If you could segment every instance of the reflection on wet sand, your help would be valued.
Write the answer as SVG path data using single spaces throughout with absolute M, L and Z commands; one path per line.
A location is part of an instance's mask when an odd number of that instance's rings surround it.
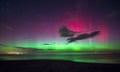
M 101 53 L 103 52 L 99 53 L 101 52 L 97 53 L 91 52 L 58 52 L 60 53 L 56 52 L 57 53 L 53 52 L 54 53 L 50 52 L 46 52 L 48 53 L 38 53 L 24 54 L 1 54 L 0 59 L 3 60 L 64 60 L 76 62 L 80 62 L 95 63 L 120 63 L 120 56 L 119 58 L 120 54 L 119 53 L 115 53 L 105 52 Z
M 95 50 L 95 49 L 91 48 L 83 49 L 81 46 L 80 50 L 76 49 L 78 50 L 74 49 L 74 50 L 70 48 L 68 49 L 64 49 L 66 48 L 65 45 L 63 46 L 64 50 L 63 49 L 59 50 L 58 48 L 58 50 L 53 48 L 54 49 L 44 49 L 40 48 L 42 49 L 32 48 L 16 47 L 9 46 L 5 45 L 0 45 L 0 60 L 45 60 L 43 59 L 48 60 L 64 60 L 76 62 L 86 62 L 91 63 L 89 62 L 96 63 L 120 63 L 120 52 L 119 52 L 120 50 L 113 50 L 113 47 L 111 50 L 110 48 L 105 50 L 106 49 L 104 49 L 99 48 L 99 50 Z

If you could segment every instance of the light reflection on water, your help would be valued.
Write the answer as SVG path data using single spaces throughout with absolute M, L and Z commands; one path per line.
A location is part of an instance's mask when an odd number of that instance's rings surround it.
M 2 60 L 66 60 L 76 62 L 80 62 L 95 63 L 120 63 L 120 56 L 119 58 L 120 55 L 112 54 L 101 54 L 103 53 L 99 54 L 101 53 L 98 54 L 86 53 L 87 54 L 83 53 L 84 54 L 78 53 L 80 54 L 76 53 L 70 53 L 72 54 L 69 53 L 65 54 L 67 53 L 62 53 L 54 54 L 50 53 L 42 54 L 38 53 L 40 54 L 28 54 L 14 55 L 1 55 L 0 58 Z

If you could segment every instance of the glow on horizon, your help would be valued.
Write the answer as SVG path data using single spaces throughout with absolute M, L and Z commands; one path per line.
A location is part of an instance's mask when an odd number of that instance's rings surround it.
M 62 51 L 61 50 L 65 51 L 63 50 L 68 51 L 66 50 L 70 51 L 68 50 L 77 51 L 105 51 L 109 50 L 107 51 L 112 50 L 119 50 L 119 46 L 113 44 L 109 44 L 105 43 L 107 44 L 103 43 L 91 43 L 93 44 L 87 43 L 81 43 L 77 44 L 79 43 L 64 44 L 60 43 L 62 44 L 57 43 L 55 44 L 48 44 L 48 45 L 41 43 L 36 43 L 38 44 L 34 43 L 26 43 L 22 42 L 20 43 L 12 44 L 8 44 L 14 47 L 28 48 L 44 50 L 55 50 L 60 51 L 58 50 Z

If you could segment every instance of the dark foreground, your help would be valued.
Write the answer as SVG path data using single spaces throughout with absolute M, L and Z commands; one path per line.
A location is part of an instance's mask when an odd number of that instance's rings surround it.
M 56 60 L 19 60 L 15 61 L 0 61 L 0 70 L 1 68 L 0 72 L 110 72 L 108 71 L 116 72 L 120 72 L 120 64 L 112 64 L 96 63 L 82 63 L 78 62 L 64 61 L 58 60 L 60 61 Z

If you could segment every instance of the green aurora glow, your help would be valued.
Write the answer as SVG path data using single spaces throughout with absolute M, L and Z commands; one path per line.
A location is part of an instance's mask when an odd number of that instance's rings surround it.
M 63 50 L 68 51 L 66 50 L 70 51 L 68 50 L 75 51 L 115 51 L 113 50 L 117 51 L 115 50 L 120 50 L 119 46 L 120 48 L 120 45 L 118 44 L 111 44 L 97 43 L 90 44 L 84 43 L 77 44 L 73 43 L 69 44 L 46 44 L 48 45 L 42 44 L 36 44 L 32 43 L 34 44 L 30 43 L 18 43 L 20 44 L 17 44 L 13 45 L 11 44 L 7 45 L 11 47 L 10 48 L 14 48 L 18 47 L 25 48 L 40 49 L 41 50 L 57 50 L 60 51 L 58 50 L 62 51 L 61 50 L 65 51 Z M 3 48 L 7 50 L 8 49 L 10 49 L 8 48 Z
M 20 55 L 13 57 L 15 56 L 10 56 L 0 57 L 1 59 L 6 60 L 63 60 L 77 62 L 95 63 L 119 63 L 119 60 L 117 59 L 111 58 L 114 56 L 112 55 L 106 55 L 106 53 L 111 54 L 111 52 L 115 52 L 120 51 L 120 45 L 118 44 L 105 44 L 97 43 L 91 44 L 83 43 L 79 44 L 79 45 L 74 43 L 68 44 L 54 44 L 50 45 L 38 44 L 39 45 L 24 43 L 22 43 L 17 46 L 13 46 L 9 44 L 9 45 L 4 46 L 0 46 L 0 53 L 1 51 L 4 52 L 8 52 L 13 51 L 18 52 L 23 50 L 24 52 L 24 49 L 37 49 L 37 51 L 40 51 L 38 55 L 36 53 L 32 52 L 32 56 L 30 51 L 30 56 L 27 55 L 27 56 L 23 54 L 23 56 L 18 56 Z M 105 56 L 104 54 L 105 52 Z M 28 53 L 29 55 L 29 52 Z

